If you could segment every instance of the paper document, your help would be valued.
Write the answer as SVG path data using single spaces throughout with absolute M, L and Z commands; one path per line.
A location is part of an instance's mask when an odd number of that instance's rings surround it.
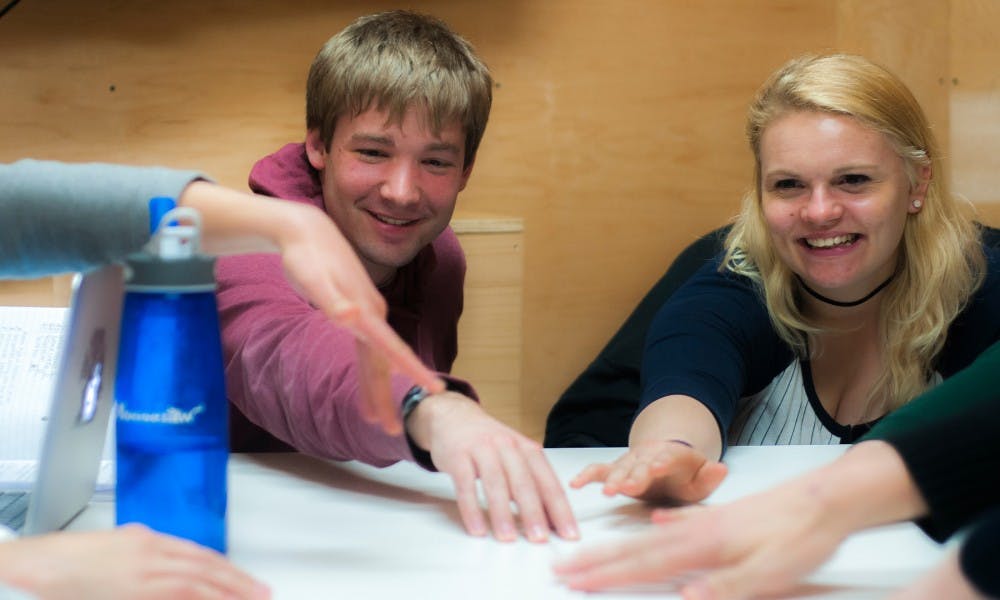
M 0 487 L 7 491 L 21 489 L 27 491 L 31 489 L 37 476 L 38 468 L 38 460 L 0 459 Z M 97 492 L 114 490 L 115 484 L 114 461 L 105 459 L 101 461 L 95 491 Z
M 0 482 L 29 488 L 34 479 L 41 450 L 41 442 L 47 421 L 61 341 L 65 327 L 68 308 L 0 306 Z M 114 479 L 112 462 L 113 440 L 109 431 L 98 487 L 113 486 Z

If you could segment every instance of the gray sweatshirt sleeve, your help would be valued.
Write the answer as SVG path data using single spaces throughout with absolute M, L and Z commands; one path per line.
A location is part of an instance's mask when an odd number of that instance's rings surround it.
M 48 161 L 23 160 L 10 164 L 0 164 L 0 278 L 29 278 L 70 271 L 80 271 L 118 260 L 140 248 L 149 239 L 148 200 L 156 196 L 177 197 L 189 183 L 205 176 L 193 171 L 180 171 L 157 167 L 136 167 L 95 163 L 71 164 Z

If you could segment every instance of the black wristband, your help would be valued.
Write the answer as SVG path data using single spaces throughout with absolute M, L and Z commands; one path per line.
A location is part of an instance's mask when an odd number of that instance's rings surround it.
M 418 385 L 414 385 L 405 395 L 401 406 L 401 420 L 403 424 L 405 437 L 410 450 L 417 464 L 431 471 L 437 471 L 429 452 L 419 447 L 413 440 L 406 428 L 406 420 L 410 414 L 414 411 L 421 402 L 429 396 L 429 392 L 424 388 Z
M 414 385 L 405 395 L 401 407 L 401 418 L 404 423 L 409 415 L 413 412 L 420 403 L 429 396 L 429 392 L 424 388 L 418 385 Z

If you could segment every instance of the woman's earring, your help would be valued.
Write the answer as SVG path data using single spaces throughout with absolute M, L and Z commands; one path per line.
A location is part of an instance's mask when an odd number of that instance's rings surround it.
M 922 200 L 917 199 L 912 201 L 912 206 L 917 209 L 921 208 L 922 204 Z

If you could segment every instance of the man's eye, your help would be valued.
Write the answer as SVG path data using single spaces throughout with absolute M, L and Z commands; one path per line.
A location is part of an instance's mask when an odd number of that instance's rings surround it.
M 380 150 L 376 149 L 363 148 L 355 151 L 359 154 L 366 157 L 382 157 L 386 156 L 386 153 Z
M 434 158 L 424 159 L 424 164 L 425 164 L 433 168 L 441 169 L 450 167 L 454 165 L 451 161 L 440 159 Z

